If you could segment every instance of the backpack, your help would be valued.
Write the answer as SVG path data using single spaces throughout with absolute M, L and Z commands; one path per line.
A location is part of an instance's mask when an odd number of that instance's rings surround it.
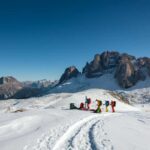
M 116 101 L 112 101 L 114 102 L 114 106 L 116 106 Z
M 88 98 L 87 101 L 88 104 L 91 104 L 91 98 Z
M 105 101 L 105 104 L 108 108 L 109 104 L 109 101 Z
M 116 101 L 113 101 L 112 100 L 111 105 L 115 107 L 116 105 Z
M 74 103 L 70 103 L 70 109 L 76 109 L 76 107 Z

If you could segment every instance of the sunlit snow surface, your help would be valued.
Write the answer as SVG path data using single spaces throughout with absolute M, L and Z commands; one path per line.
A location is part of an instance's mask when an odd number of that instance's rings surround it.
M 132 106 L 119 101 L 110 94 L 110 91 L 106 90 L 98 89 L 98 86 L 108 86 L 107 80 L 99 85 L 100 81 L 97 82 L 92 79 L 88 82 L 80 79 L 77 84 L 72 84 L 72 80 L 56 89 L 55 94 L 49 94 L 49 95 L 37 98 L 32 98 L 25 100 L 15 100 L 15 99 L 4 101 L 0 101 L 0 150 L 149 150 L 150 146 L 150 108 L 148 103 L 143 108 L 143 104 L 137 104 Z M 117 100 L 116 113 L 111 113 L 111 107 L 109 107 L 109 112 L 106 114 L 104 105 L 103 105 L 101 114 L 97 114 L 90 111 L 72 110 L 69 109 L 69 104 L 73 102 L 77 107 L 85 100 L 85 96 L 92 98 L 92 104 L 91 108 L 96 108 L 96 99 L 101 99 L 103 103 L 107 100 Z M 127 91 L 129 95 L 131 91 L 134 97 L 142 95 L 142 90 L 146 90 L 147 94 L 150 91 L 148 87 L 144 89 L 141 87 Z M 110 84 L 110 89 L 114 90 L 117 86 L 115 82 Z M 62 90 L 62 94 L 58 92 L 58 90 Z

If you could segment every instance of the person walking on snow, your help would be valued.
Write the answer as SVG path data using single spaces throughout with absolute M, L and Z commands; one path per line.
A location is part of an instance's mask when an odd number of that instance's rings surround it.
M 111 101 L 112 112 L 114 113 L 115 111 L 114 107 L 116 106 L 116 101 Z
M 108 111 L 109 101 L 105 101 L 106 111 L 107 113 L 109 110 Z
M 89 110 L 90 108 L 91 102 L 92 104 L 91 98 L 87 98 L 87 95 L 85 98 L 85 108 Z
M 102 104 L 102 101 L 100 100 L 96 100 L 97 102 L 97 109 L 94 111 L 97 113 L 101 113 L 102 112 L 101 108 Z

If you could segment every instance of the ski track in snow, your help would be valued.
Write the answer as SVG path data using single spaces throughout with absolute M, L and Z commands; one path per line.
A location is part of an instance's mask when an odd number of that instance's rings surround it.
M 80 121 L 79 121 L 70 127 L 62 137 L 56 143 L 52 150 L 74 150 L 99 150 L 97 149 L 106 150 L 112 150 L 113 148 L 110 141 L 107 137 L 107 133 L 105 132 L 103 128 L 104 122 L 100 116 L 99 115 L 95 115 L 86 118 Z
M 102 115 L 102 116 L 98 114 L 99 115 L 93 115 L 85 118 L 79 121 L 72 125 L 68 124 L 67 124 L 64 126 L 59 126 L 56 128 L 51 130 L 45 134 L 42 135 L 41 138 L 37 139 L 36 145 L 31 147 L 29 146 L 25 146 L 23 150 L 113 150 L 113 147 L 110 140 L 109 141 L 108 136 L 104 129 L 104 122 L 102 117 L 107 116 L 111 115 L 110 114 L 106 114 Z
M 23 150 L 51 150 L 55 143 L 59 138 L 61 136 L 62 136 L 65 131 L 69 128 L 69 124 L 66 124 L 66 126 L 60 126 L 54 129 L 49 130 L 48 132 L 43 134 L 39 139 L 37 139 L 36 144 L 37 145 L 33 146 L 26 145 Z

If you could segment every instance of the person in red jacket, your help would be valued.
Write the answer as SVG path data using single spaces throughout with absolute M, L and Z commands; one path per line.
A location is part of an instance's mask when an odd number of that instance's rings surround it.
M 112 112 L 114 113 L 115 111 L 114 107 L 116 106 L 116 101 L 111 101 Z
M 83 110 L 84 108 L 84 103 L 82 103 L 84 102 L 80 103 L 80 108 L 79 109 Z

